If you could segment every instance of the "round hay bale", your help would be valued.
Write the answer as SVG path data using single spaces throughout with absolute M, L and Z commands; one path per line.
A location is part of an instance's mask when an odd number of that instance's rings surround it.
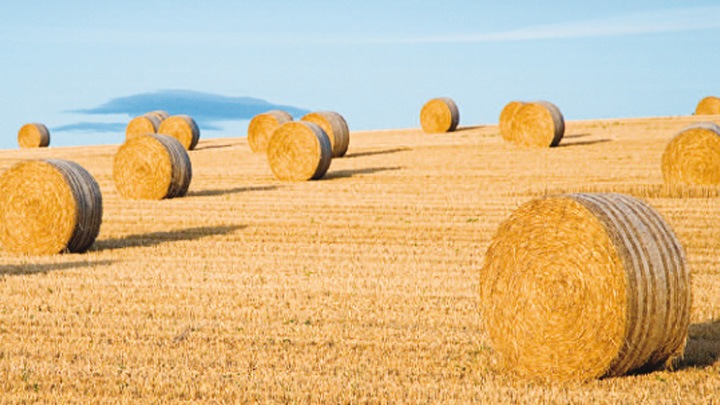
M 610 194 L 574 194 L 544 198 L 524 204 L 502 223 L 488 248 L 480 279 L 480 308 L 483 320 L 501 369 L 524 378 L 555 381 L 584 380 L 606 376 L 618 376 L 637 371 L 648 371 L 662 367 L 683 352 L 690 320 L 691 286 L 683 249 L 672 231 L 659 214 L 644 202 L 625 195 Z
M 429 100 L 422 108 L 420 114 L 420 121 L 423 131 L 427 133 L 442 133 L 455 131 L 459 123 L 459 111 L 457 106 L 453 100 L 449 98 L 444 97 Z
M 267 152 L 268 161 L 271 169 L 277 179 L 287 181 L 297 181 L 316 180 L 322 178 L 329 168 L 332 158 L 332 150 L 328 136 L 318 125 L 310 122 L 295 121 L 285 123 L 276 129 L 268 143 Z
M 199 128 L 193 118 L 187 115 L 176 115 L 168 118 L 161 123 L 157 133 L 167 135 L 175 138 L 179 140 L 186 150 L 193 150 L 196 146 L 199 140 L 200 134 Z
M 715 115 L 720 114 L 720 98 L 712 96 L 709 96 L 704 98 L 700 101 L 696 107 L 695 114 L 698 115 Z
M 293 121 L 292 116 L 287 112 L 279 110 L 273 110 L 254 116 L 251 120 L 248 127 L 247 140 L 249 146 L 252 152 L 257 153 L 266 153 L 268 142 L 275 130 L 281 125 L 287 122 Z
M 158 116 L 149 114 L 145 114 L 134 118 L 129 122 L 126 128 L 126 141 L 150 133 L 156 133 L 162 122 Z
M 510 136 L 504 138 L 518 145 L 529 147 L 553 147 L 559 144 L 564 134 L 565 128 L 563 116 L 557 106 L 547 101 L 537 101 L 522 105 L 515 113 L 511 123 Z
M 50 138 L 49 130 L 44 124 L 38 123 L 29 123 L 22 126 L 18 132 L 18 143 L 21 148 L 32 148 L 45 147 L 49 146 Z
M 125 142 L 119 149 L 113 160 L 113 177 L 116 188 L 121 195 L 127 198 L 157 200 L 184 196 L 187 192 L 192 178 L 192 171 L 191 162 L 185 149 L 177 139 L 166 135 L 156 134 L 148 134 Z
M 157 117 L 159 120 L 161 122 L 165 120 L 170 117 L 169 113 L 163 110 L 155 110 L 147 113 L 144 115 L 149 115 Z
M 503 138 L 508 141 L 513 141 L 512 134 L 512 122 L 515 115 L 520 108 L 526 104 L 526 103 L 519 101 L 510 101 L 502 110 L 500 114 L 498 124 L 500 133 Z
M 301 118 L 302 121 L 311 122 L 321 127 L 328 137 L 330 141 L 332 149 L 332 158 L 343 157 L 346 153 L 349 146 L 349 128 L 347 122 L 339 113 L 331 111 L 322 111 L 320 112 L 313 112 L 306 115 Z
M 13 253 L 33 255 L 45 255 L 65 252 L 74 253 L 84 253 L 94 242 L 99 232 L 102 220 L 102 198 L 100 189 L 93 176 L 77 163 L 63 160 L 34 160 L 19 163 L 13 166 L 0 176 L 0 243 L 5 250 Z
M 720 185 L 720 126 L 713 123 L 699 123 L 688 127 L 680 131 L 667 145 L 661 159 L 661 168 L 665 182 L 669 184 L 708 185 Z

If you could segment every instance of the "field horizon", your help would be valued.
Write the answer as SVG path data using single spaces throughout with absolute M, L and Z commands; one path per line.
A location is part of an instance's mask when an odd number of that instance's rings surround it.
M 451 134 L 424 134 L 419 128 L 352 131 L 347 156 L 333 160 L 323 180 L 290 184 L 275 180 L 264 156 L 251 153 L 245 137 L 204 139 L 190 153 L 193 177 L 187 197 L 158 201 L 127 200 L 118 195 L 112 180 L 112 159 L 119 145 L 0 150 L 0 174 L 21 160 L 52 158 L 74 160 L 94 175 L 102 190 L 104 214 L 99 236 L 87 253 L 37 257 L 0 254 L 0 390 L 4 402 L 44 401 L 71 402 L 163 402 L 170 401 L 318 403 L 556 402 L 567 403 L 608 402 L 712 403 L 720 391 L 720 188 L 665 186 L 659 160 L 669 140 L 684 126 L 703 121 L 720 122 L 720 115 L 606 119 L 568 121 L 561 145 L 550 149 L 522 149 L 501 140 L 497 125 L 464 126 Z M 485 252 L 499 224 L 524 202 L 544 196 L 579 192 L 617 192 L 641 198 L 662 214 L 684 247 L 692 276 L 693 300 L 690 333 L 684 355 L 676 369 L 579 383 L 548 384 L 519 380 L 495 372 L 493 351 L 479 316 L 478 279 Z

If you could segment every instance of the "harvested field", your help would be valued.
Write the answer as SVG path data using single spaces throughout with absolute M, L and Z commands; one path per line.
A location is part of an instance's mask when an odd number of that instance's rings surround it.
M 190 154 L 194 177 L 186 198 L 157 201 L 121 199 L 112 182 L 112 162 L 118 146 L 0 151 L 0 171 L 23 159 L 51 158 L 75 160 L 93 175 L 102 189 L 104 214 L 100 235 L 88 253 L 40 257 L 18 257 L 0 251 L 0 391 L 4 402 L 165 402 L 169 401 L 346 403 L 369 402 L 416 403 L 522 402 L 533 403 L 644 402 L 707 403 L 720 396 L 720 193 L 716 188 L 664 185 L 660 163 L 665 146 L 679 130 L 691 124 L 709 120 L 720 122 L 720 115 L 567 122 L 562 144 L 552 149 L 520 149 L 502 140 L 497 125 L 458 129 L 454 133 L 427 135 L 419 129 L 351 132 L 352 143 L 344 159 L 334 160 L 322 181 L 291 183 L 275 180 L 264 155 L 252 154 L 245 139 L 202 139 Z M 686 250 L 693 288 L 690 335 L 685 354 L 677 370 L 573 383 L 545 385 L 517 380 L 492 371 L 494 355 L 479 315 L 479 274 L 484 254 L 499 224 L 521 204 L 538 196 L 576 192 L 620 192 L 644 199 L 665 218 Z

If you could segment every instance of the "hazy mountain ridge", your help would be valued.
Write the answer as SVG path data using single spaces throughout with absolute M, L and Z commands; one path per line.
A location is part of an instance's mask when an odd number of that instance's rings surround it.
M 279 109 L 286 111 L 297 118 L 309 112 L 309 110 L 292 106 L 272 103 L 262 99 L 250 97 L 233 97 L 210 93 L 187 90 L 169 89 L 114 98 L 97 107 L 67 111 L 71 113 L 87 115 L 109 115 L 126 114 L 128 118 L 137 116 L 153 110 L 164 110 L 171 114 L 187 114 L 194 118 L 201 128 L 207 130 L 217 130 L 221 128 L 217 122 L 225 121 L 249 120 L 256 115 L 270 110 Z M 52 128 L 53 131 L 81 131 L 114 132 L 123 131 L 127 122 L 97 122 L 83 121 Z

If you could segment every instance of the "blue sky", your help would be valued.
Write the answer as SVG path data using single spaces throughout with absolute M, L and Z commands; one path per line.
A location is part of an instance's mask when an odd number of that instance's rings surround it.
M 182 1 L 67 2 L 29 1 L 0 3 L 0 148 L 17 148 L 17 130 L 26 122 L 44 122 L 51 130 L 51 145 L 118 143 L 124 139 L 123 126 L 139 109 L 156 104 L 172 113 L 197 114 L 203 137 L 245 136 L 249 104 L 254 108 L 293 107 L 296 115 L 308 110 L 336 110 L 345 116 L 352 130 L 418 127 L 418 112 L 427 98 L 451 96 L 460 107 L 461 125 L 494 124 L 502 107 L 511 100 L 547 99 L 559 105 L 567 120 L 579 119 L 690 114 L 701 97 L 720 94 L 720 4 L 716 1 L 618 1 L 588 2 L 566 1 L 349 1 Z

